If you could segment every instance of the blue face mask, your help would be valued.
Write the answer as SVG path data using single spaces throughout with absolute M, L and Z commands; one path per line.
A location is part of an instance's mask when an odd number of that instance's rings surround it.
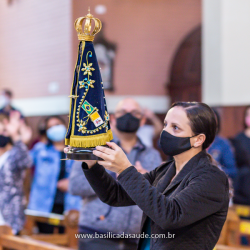
M 66 132 L 66 127 L 63 125 L 56 125 L 48 129 L 46 133 L 49 140 L 56 142 L 58 142 L 64 140 L 65 136 L 67 131 Z

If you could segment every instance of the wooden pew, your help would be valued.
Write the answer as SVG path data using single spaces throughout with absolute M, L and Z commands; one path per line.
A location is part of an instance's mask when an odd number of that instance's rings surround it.
M 78 232 L 79 213 L 79 211 L 77 210 L 70 210 L 65 213 L 64 223 L 66 232 L 66 233 L 68 237 L 68 247 L 72 247 L 77 248 L 78 244 L 78 240 L 75 236 Z
M 18 236 L 14 236 L 10 227 L 6 226 L 0 226 L 0 250 L 5 250 L 9 249 L 14 250 L 70 250 L 71 248 L 60 247 L 55 245 L 40 241 L 39 241 L 32 239 L 25 239 Z
M 222 245 L 215 245 L 217 246 L 213 249 L 216 250 L 250 250 L 250 247 L 246 247 L 240 246 L 241 247 L 237 246 L 239 247 L 234 247 Z
M 236 247 L 236 249 L 240 249 L 239 247 L 243 248 L 250 249 L 250 246 L 247 247 L 240 244 L 240 240 L 241 236 L 246 236 L 249 240 L 250 242 L 250 220 L 241 219 L 240 216 L 243 217 L 250 217 L 250 206 L 240 205 L 233 205 L 233 207 L 229 208 L 229 209 L 226 221 L 222 230 L 219 240 L 217 244 L 221 245 L 225 245 L 229 246 Z
M 51 213 L 47 213 L 34 211 L 26 209 L 25 212 L 26 218 L 26 222 L 25 227 L 23 233 L 28 235 L 32 235 L 33 234 L 33 230 L 36 225 L 37 222 L 46 223 L 56 226 L 64 226 L 64 215 L 62 215 Z M 55 230 L 54 233 L 57 233 Z
M 27 235 L 22 235 L 21 238 L 26 239 L 31 239 L 40 241 L 45 242 L 56 245 L 65 246 L 66 248 L 69 244 L 69 240 L 67 235 L 63 234 L 36 234 L 38 235 L 25 236 Z
M 250 217 L 250 206 L 242 205 L 234 204 L 233 207 L 236 212 L 238 216 L 245 217 Z
M 229 208 L 227 218 L 224 225 L 219 239 L 217 244 L 223 245 L 234 246 L 240 246 L 240 235 L 239 231 L 240 223 L 240 219 L 238 215 L 236 213 L 234 209 L 235 208 Z
M 247 237 L 248 241 L 249 243 L 250 241 L 250 220 L 248 219 L 244 219 L 243 217 L 248 218 L 246 217 L 250 218 L 250 206 L 243 205 L 239 205 L 235 204 L 234 207 L 234 208 L 236 212 L 239 217 L 242 217 L 240 220 L 239 231 L 240 236 L 244 236 Z
M 22 235 L 27 235 L 34 239 L 43 241 L 58 245 L 66 246 L 68 247 L 77 248 L 78 241 L 75 235 L 78 231 L 79 211 L 75 210 L 71 210 L 66 212 L 66 214 L 62 215 L 55 214 L 49 213 L 38 213 L 28 210 L 25 211 L 27 220 L 26 223 L 25 228 L 22 232 Z M 60 234 L 56 231 L 52 234 L 33 234 L 33 230 L 37 222 L 42 222 L 47 223 L 51 225 L 58 226 L 65 226 L 65 234 Z M 22 237 L 28 237 L 24 236 Z

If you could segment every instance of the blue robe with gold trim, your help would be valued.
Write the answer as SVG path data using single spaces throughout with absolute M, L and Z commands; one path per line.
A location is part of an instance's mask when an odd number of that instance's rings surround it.
M 82 147 L 86 148 L 90 147 L 94 147 L 98 145 L 104 145 L 113 138 L 111 130 L 110 131 L 109 115 L 107 111 L 106 103 L 100 71 L 94 49 L 93 43 L 89 41 L 80 41 L 78 48 L 78 56 L 74 72 L 74 76 L 71 91 L 71 95 L 69 119 L 69 124 L 65 140 L 65 144 L 74 147 Z

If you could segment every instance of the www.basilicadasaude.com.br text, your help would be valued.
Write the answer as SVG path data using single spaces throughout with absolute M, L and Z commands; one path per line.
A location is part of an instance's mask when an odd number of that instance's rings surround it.
M 113 238 L 122 239 L 128 239 L 145 238 L 174 238 L 175 234 L 167 233 L 169 234 L 150 234 L 150 235 L 145 233 L 137 234 L 128 234 L 124 233 L 118 234 L 110 232 L 104 233 L 105 234 L 97 233 L 96 232 L 93 234 L 85 234 L 81 233 L 75 234 L 75 237 L 79 239 L 81 238 L 84 239 L 92 239 L 96 238 L 115 239 Z

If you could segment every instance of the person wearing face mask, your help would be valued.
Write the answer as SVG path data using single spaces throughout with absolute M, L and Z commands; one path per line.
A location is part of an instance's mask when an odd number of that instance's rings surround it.
M 236 137 L 232 139 L 231 140 L 233 144 L 235 151 L 236 161 L 238 170 L 238 174 L 236 180 L 234 194 L 234 203 L 239 204 L 250 205 L 250 184 L 249 180 L 250 176 L 250 106 L 247 106 L 244 113 L 244 131 L 243 131 L 236 135 Z
M 3 89 L 1 93 L 0 91 L 0 114 L 3 114 L 10 115 L 10 112 L 13 111 L 17 111 L 11 104 L 12 98 L 13 95 L 11 91 L 7 89 L 4 89 L 4 91 Z M 20 114 L 22 119 L 23 118 L 24 118 L 20 111 L 18 111 Z
M 161 147 L 166 155 L 172 155 L 175 159 L 164 163 L 154 170 L 144 174 L 139 173 L 119 146 L 112 142 L 106 143 L 110 148 L 99 146 L 93 153 L 105 161 L 88 161 L 82 163 L 82 168 L 87 179 L 95 192 L 102 201 L 112 206 L 122 206 L 137 205 L 144 211 L 140 231 L 152 237 L 140 239 L 138 249 L 143 250 L 149 249 L 154 250 L 213 249 L 217 242 L 228 212 L 229 200 L 229 185 L 227 175 L 213 164 L 211 156 L 207 154 L 206 150 L 214 140 L 217 128 L 215 114 L 207 104 L 196 102 L 177 102 L 172 105 L 168 112 L 164 121 L 165 125 L 160 138 Z M 118 174 L 118 181 L 115 181 L 105 170 L 105 168 Z M 65 148 L 66 153 L 69 148 Z
M 142 215 L 142 211 L 138 206 L 124 207 L 112 207 L 106 204 L 102 203 L 91 187 L 83 173 L 81 167 L 81 162 L 75 162 L 70 175 L 69 190 L 73 195 L 80 195 L 83 200 L 80 216 L 79 225 L 79 233 L 89 234 L 109 232 L 116 234 L 122 233 L 133 234 L 139 234 L 140 230 L 140 224 Z M 142 113 L 142 110 L 138 103 L 132 99 L 125 99 L 118 103 L 115 113 L 111 121 L 113 128 L 116 128 L 116 134 L 118 137 L 116 141 L 122 148 L 129 159 L 135 166 L 139 172 L 144 173 L 148 172 L 156 168 L 162 161 L 159 152 L 152 148 L 145 146 L 137 136 L 136 133 L 141 125 L 145 123 L 145 118 Z M 90 250 L 95 249 L 112 250 L 116 250 L 120 249 L 125 250 L 136 250 L 138 239 L 95 239 L 94 236 L 92 240 L 79 239 L 79 250 Z M 113 178 L 116 179 L 116 174 L 109 171 Z
M 229 140 L 219 135 L 220 131 L 220 117 L 218 112 L 215 108 L 213 110 L 216 116 L 217 124 L 217 133 L 214 141 L 210 146 L 208 149 L 208 153 L 214 158 L 219 165 L 231 179 L 233 181 L 235 181 L 237 174 L 237 170 L 235 158 L 232 146 Z
M 139 124 L 139 128 L 135 131 L 137 136 L 145 146 L 152 148 L 153 146 L 153 140 L 159 136 L 161 132 L 162 123 L 160 119 L 150 110 L 145 108 L 142 110 L 141 106 L 140 109 L 140 113 L 143 113 L 143 120 L 142 118 Z M 115 127 L 113 123 L 112 125 L 111 123 L 114 140 L 118 140 L 117 136 L 116 125 Z M 129 98 L 122 100 L 122 102 L 126 102 L 130 100 L 134 102 L 136 101 L 132 100 L 134 99 Z M 146 124 L 145 123 L 147 119 L 152 125 Z
M 63 214 L 66 211 L 72 209 L 79 209 L 80 205 L 80 197 L 71 195 L 68 191 L 68 177 L 70 173 L 73 161 L 60 160 L 66 158 L 63 151 L 64 147 L 64 140 L 66 132 L 66 128 L 64 120 L 59 116 L 52 116 L 45 119 L 46 129 L 46 134 L 48 139 L 48 143 L 38 142 L 30 152 L 34 162 L 34 175 L 30 195 L 28 209 L 34 210 L 40 212 Z M 44 223 L 38 223 L 39 232 L 44 233 L 53 233 L 55 227 Z M 59 232 L 63 234 L 64 229 L 59 226 Z
M 134 164 L 137 169 L 144 173 L 153 169 L 157 166 L 162 162 L 159 152 L 151 147 L 146 146 L 138 136 L 137 133 L 140 127 L 144 126 L 146 119 L 144 115 L 141 107 L 134 99 L 130 98 L 126 98 L 118 103 L 114 114 L 111 118 L 111 125 L 112 129 L 115 133 L 114 140 L 123 150 L 132 164 Z
M 14 234 L 18 234 L 22 230 L 25 220 L 24 210 L 26 201 L 23 191 L 24 176 L 27 168 L 31 167 L 32 161 L 27 148 L 23 142 L 23 139 L 30 139 L 31 135 L 29 130 L 20 118 L 20 114 L 18 112 L 12 111 L 9 116 L 0 113 L 0 224 L 6 224 L 11 227 Z

